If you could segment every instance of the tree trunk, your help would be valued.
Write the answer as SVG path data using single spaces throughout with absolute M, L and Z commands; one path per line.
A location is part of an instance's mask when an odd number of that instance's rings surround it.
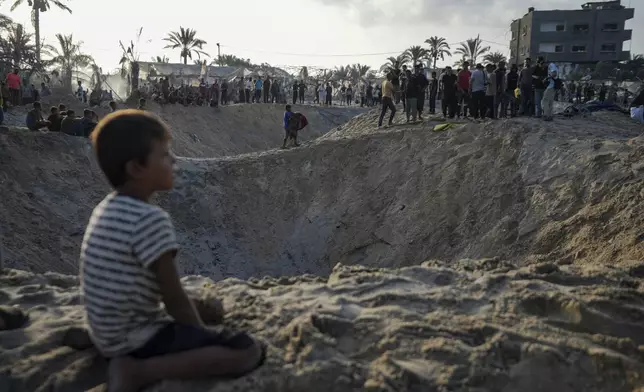
M 39 6 L 38 2 L 35 2 L 33 10 L 34 12 L 34 18 L 33 22 L 35 31 L 36 51 L 36 58 L 37 64 L 40 64 L 41 58 L 41 51 L 40 28 L 40 22 L 39 17 L 40 13 Z
M 436 70 L 437 56 L 436 54 L 434 57 L 434 71 Z
M 138 62 L 132 62 L 131 65 L 131 78 L 132 92 L 133 94 L 136 90 L 138 92 L 139 85 L 139 81 L 140 65 Z
M 187 61 L 188 57 L 187 55 L 185 56 L 184 57 L 184 65 L 187 65 Z

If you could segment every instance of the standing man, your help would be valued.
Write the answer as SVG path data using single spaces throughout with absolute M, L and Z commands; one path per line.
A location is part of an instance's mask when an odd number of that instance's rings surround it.
M 299 86 L 297 80 L 295 80 L 292 89 L 293 104 L 296 104 L 297 102 Z
M 485 103 L 488 113 L 489 119 L 496 119 L 496 108 L 497 108 L 495 100 L 497 95 L 497 85 L 495 69 L 493 64 L 488 64 L 486 67 L 486 73 L 488 81 L 486 88 L 486 92 Z
M 401 80 L 404 80 L 405 90 L 403 92 L 404 96 L 403 98 L 404 108 L 407 123 L 411 122 L 410 121 L 410 115 L 414 123 L 417 119 L 417 102 L 418 92 L 419 86 L 417 82 L 416 75 L 412 75 L 411 70 L 405 70 L 405 76 L 401 75 Z
M 547 66 L 545 64 L 543 57 L 538 57 L 537 63 L 532 72 L 532 78 L 534 91 L 535 113 L 537 118 L 540 118 L 542 115 L 542 103 L 543 96 L 545 89 L 544 81 L 548 76 Z
M 443 93 L 443 97 L 442 101 L 443 105 L 443 113 L 444 117 L 452 119 L 456 116 L 457 98 L 457 76 L 452 72 L 452 68 L 448 66 L 445 70 L 445 74 L 441 77 L 441 85 Z
M 515 117 L 517 113 L 517 101 L 515 95 L 515 91 L 518 86 L 518 81 L 519 77 L 518 72 L 518 68 L 516 64 L 512 64 L 511 68 L 506 77 L 506 88 L 505 93 L 506 97 L 504 103 L 505 101 L 505 107 L 502 102 L 501 109 L 502 114 L 506 114 L 508 105 L 510 109 L 510 113 L 511 117 Z
M 485 117 L 486 110 L 485 101 L 486 89 L 487 81 L 487 77 L 484 71 L 482 64 L 476 64 L 476 69 L 472 72 L 470 82 L 471 108 L 472 116 L 476 119 Z
M 396 112 L 396 108 L 393 101 L 395 92 L 395 89 L 392 82 L 393 77 L 393 73 L 391 72 L 387 74 L 386 80 L 382 82 L 382 106 L 381 113 L 379 119 L 378 126 L 381 127 L 385 115 L 388 108 L 391 112 L 390 117 L 388 122 L 388 126 L 392 125 L 394 116 Z
M 255 101 L 256 103 L 260 103 L 261 102 L 262 92 L 263 82 L 260 76 L 258 76 L 255 82 Z
M 528 116 L 532 115 L 534 107 L 533 79 L 533 69 L 530 58 L 526 58 L 524 62 L 523 68 L 519 74 L 519 82 L 521 105 L 520 114 Z
M 436 102 L 438 91 L 439 84 L 439 80 L 437 78 L 437 74 L 434 70 L 431 74 L 430 88 L 429 105 L 429 113 L 431 114 L 435 114 L 436 106 Z
M 424 109 L 425 98 L 427 87 L 429 86 L 429 82 L 426 77 L 423 68 L 423 64 L 420 63 L 415 66 L 415 74 L 419 88 L 417 99 L 417 105 L 418 117 L 422 122 L 423 118 L 422 116 Z
M 250 77 L 249 75 L 245 88 L 245 101 L 246 103 L 250 103 L 251 99 L 252 79 L 251 75 Z
M 494 109 L 498 118 L 507 118 L 507 103 L 506 88 L 507 84 L 506 73 L 506 65 L 505 61 L 500 61 L 495 71 L 496 83 L 497 87 L 496 90 L 495 107 Z
M 304 104 L 304 98 L 306 87 L 306 86 L 303 80 L 301 80 L 298 87 L 299 87 L 299 98 L 300 104 Z
M 21 102 L 21 79 L 19 75 L 19 71 L 16 67 L 13 72 L 8 74 L 6 80 L 7 85 L 9 89 L 9 99 L 13 106 L 19 106 Z
M 270 92 L 271 82 L 268 75 L 266 75 L 265 80 L 263 84 L 263 99 L 264 103 L 269 103 L 269 98 Z
M 463 117 L 468 117 L 468 108 L 470 104 L 470 85 L 471 73 L 469 69 L 469 62 L 465 61 L 463 65 L 463 69 L 458 73 L 458 115 L 460 116 L 462 112 Z
M 327 106 L 332 106 L 332 97 L 333 89 L 329 82 L 327 82 L 326 87 L 326 102 L 325 102 Z

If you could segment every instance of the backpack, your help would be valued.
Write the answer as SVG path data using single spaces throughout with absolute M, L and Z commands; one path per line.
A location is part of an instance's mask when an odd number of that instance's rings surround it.
M 302 129 L 308 125 L 308 121 L 306 117 L 302 114 L 298 112 L 296 112 L 289 118 L 288 123 L 288 129 L 294 131 L 298 131 Z

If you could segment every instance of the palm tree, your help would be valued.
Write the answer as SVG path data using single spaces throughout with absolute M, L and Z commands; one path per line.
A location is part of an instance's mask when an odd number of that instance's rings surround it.
M 429 56 L 429 51 L 426 49 L 420 46 L 412 46 L 404 52 L 408 55 L 407 56 L 411 61 L 412 65 L 415 64 L 420 63 Z
M 51 4 L 62 10 L 72 13 L 72 11 L 68 6 L 64 4 L 65 0 L 27 0 L 27 4 L 31 9 L 32 24 L 33 24 L 35 31 L 35 35 L 36 57 L 39 62 L 40 60 L 41 49 L 40 26 L 40 13 L 48 11 L 51 7 Z M 10 9 L 13 12 L 18 7 L 24 3 L 24 0 L 15 0 Z M 5 1 L 4 0 L 0 0 L 0 4 Z
M 11 19 L 12 18 L 7 17 L 6 15 L 0 14 L 0 29 L 5 29 L 9 27 L 13 22 Z
M 203 51 L 203 45 L 207 44 L 207 42 L 196 37 L 197 32 L 189 28 L 185 29 L 181 26 L 179 32 L 170 32 L 164 40 L 170 43 L 164 47 L 166 48 L 177 49 L 181 49 L 180 56 L 184 62 L 186 65 L 189 57 L 192 61 L 192 54 L 196 52 L 198 59 L 202 55 L 209 57 L 207 53 Z
M 336 82 L 344 83 L 346 79 L 350 78 L 352 72 L 351 71 L 351 67 L 352 66 L 348 65 L 346 66 L 342 66 L 338 67 L 337 66 L 335 70 L 333 70 L 333 74 L 332 79 Z
M 367 65 L 363 65 L 359 63 L 356 63 L 351 67 L 352 71 L 351 73 L 353 77 L 354 82 L 357 83 L 361 80 L 368 77 L 367 76 L 368 74 L 371 69 L 371 67 Z
M 450 46 L 447 42 L 445 38 L 436 36 L 434 36 L 424 41 L 430 46 L 428 51 L 429 57 L 433 59 L 433 68 L 436 69 L 437 59 L 440 58 L 442 62 L 445 60 L 445 56 L 451 57 Z
M 152 58 L 152 62 L 163 63 L 169 63 L 170 61 L 170 60 L 167 56 L 163 55 L 164 56 L 153 56 Z
M 36 58 L 36 52 L 35 43 L 32 41 L 33 35 L 26 32 L 22 24 L 10 24 L 7 28 L 7 33 L 5 38 L 0 37 L 0 49 L 2 49 L 2 62 L 11 63 L 11 66 L 15 68 L 22 68 L 26 64 L 35 62 Z
M 131 41 L 129 46 L 125 47 L 123 43 L 119 39 L 119 44 L 122 51 L 122 56 L 119 62 L 121 66 L 121 77 L 127 77 L 128 83 L 132 90 L 133 91 L 138 90 L 139 81 L 140 63 L 139 64 L 140 55 L 138 51 L 137 51 L 143 28 L 141 27 L 137 33 L 137 42 L 136 47 L 133 41 Z
M 63 85 L 68 88 L 72 88 L 72 75 L 75 70 L 80 67 L 87 67 L 94 62 L 91 56 L 88 55 L 81 52 L 82 41 L 74 42 L 72 34 L 64 35 L 58 33 L 56 36 L 58 47 L 54 46 L 50 47 L 53 57 L 49 62 L 52 65 L 58 66 L 61 74 L 63 77 Z
M 219 56 L 217 60 L 212 61 L 220 66 L 224 66 L 241 67 L 239 66 L 248 67 L 252 67 L 253 65 L 250 59 L 246 59 L 240 58 L 234 55 L 226 54 L 222 54 L 224 55 Z
M 497 51 L 498 52 L 487 53 L 483 58 L 484 61 L 495 65 L 500 63 L 501 62 L 507 62 L 507 60 L 506 56 L 502 53 Z
M 465 62 L 468 62 L 468 59 L 464 56 L 459 60 L 457 60 L 454 64 L 454 68 L 458 69 L 464 67 Z
M 409 61 L 408 53 L 404 52 L 396 57 L 391 57 L 387 58 L 387 62 L 381 66 L 380 71 L 383 72 L 388 73 L 392 71 L 400 71 L 403 65 L 406 65 Z
M 197 60 L 193 60 L 194 65 L 198 65 L 200 66 L 207 65 L 207 61 L 205 59 L 203 60 L 195 59 Z
M 472 65 L 474 65 L 479 57 L 489 52 L 490 48 L 489 46 L 483 46 L 483 43 L 479 35 L 475 38 L 467 39 L 466 42 L 462 42 L 460 47 L 456 47 L 455 52 L 464 56 L 469 60 Z

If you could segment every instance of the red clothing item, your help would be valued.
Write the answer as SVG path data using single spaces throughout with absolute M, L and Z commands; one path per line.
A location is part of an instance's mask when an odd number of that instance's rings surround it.
M 7 75 L 7 82 L 8 88 L 13 89 L 19 89 L 20 87 L 21 80 L 19 75 L 12 73 L 11 73 Z
M 469 90 L 469 85 L 471 77 L 471 75 L 470 71 L 464 71 L 464 70 L 459 72 L 458 77 L 458 87 L 461 89 L 466 91 Z

